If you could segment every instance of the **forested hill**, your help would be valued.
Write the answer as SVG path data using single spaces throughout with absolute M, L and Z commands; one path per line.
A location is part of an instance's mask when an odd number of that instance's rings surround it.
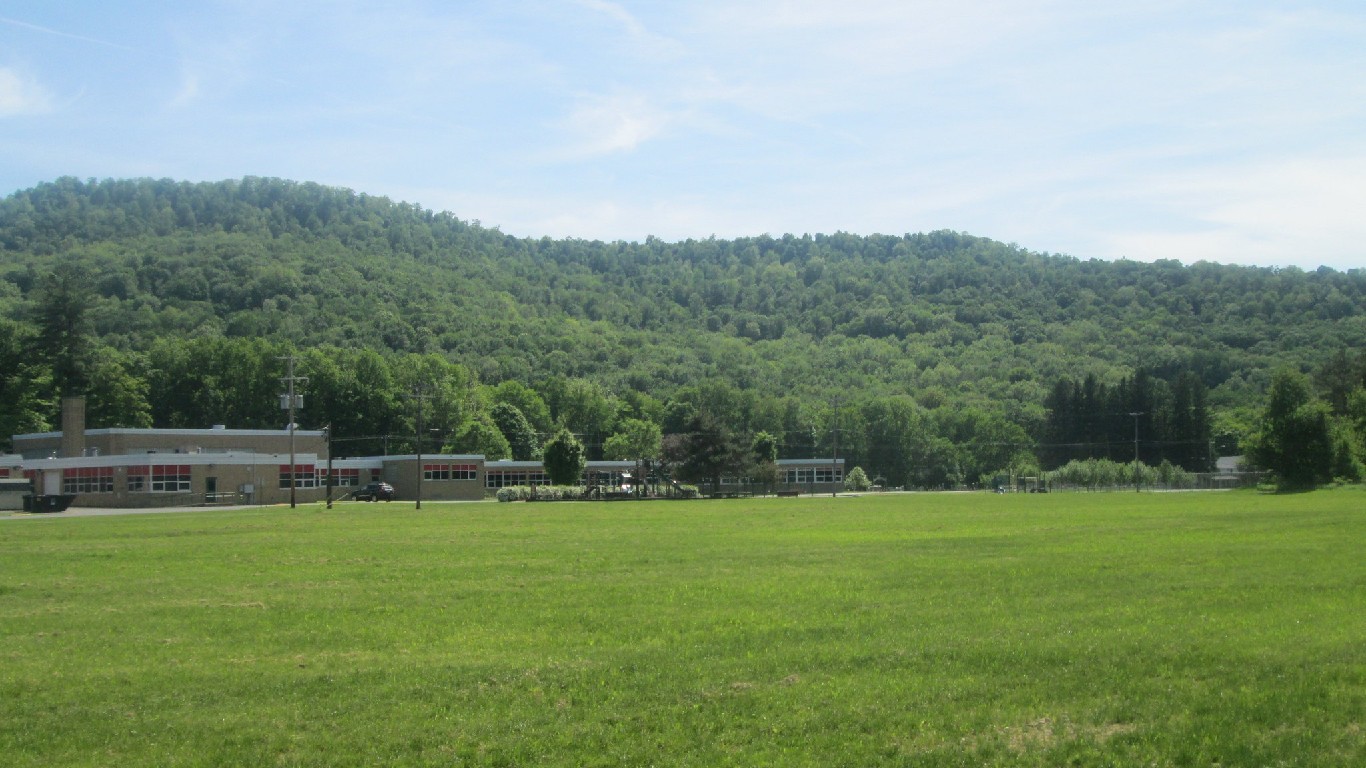
M 14 329 L 32 328 L 34 298 L 45 276 L 62 264 L 77 265 L 90 292 L 87 315 L 100 348 L 137 362 L 164 340 L 265 339 L 303 350 L 321 347 L 439 355 L 468 369 L 484 385 L 510 380 L 541 388 L 551 381 L 586 380 L 619 398 L 637 392 L 664 404 L 679 393 L 717 382 L 757 398 L 795 397 L 816 405 L 843 398 L 908 396 L 926 410 L 953 405 L 988 408 L 1038 435 L 1047 395 L 1059 379 L 1118 381 L 1140 368 L 1165 381 L 1192 370 L 1208 388 L 1213 407 L 1228 410 L 1256 402 L 1278 363 L 1313 371 L 1342 351 L 1366 348 L 1366 271 L 1271 269 L 1209 264 L 1108 262 L 1041 253 L 947 230 L 901 236 L 835 234 L 633 243 L 519 238 L 419 206 L 315 184 L 256 178 L 210 183 L 139 180 L 83 181 L 67 178 L 11 195 L 0 202 L 0 311 Z

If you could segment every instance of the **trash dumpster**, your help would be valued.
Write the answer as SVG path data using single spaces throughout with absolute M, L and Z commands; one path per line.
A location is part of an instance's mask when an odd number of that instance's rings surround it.
M 62 512 L 67 510 L 77 496 L 73 494 L 56 494 L 39 496 L 26 495 L 23 499 L 24 511 L 36 513 L 43 513 Z

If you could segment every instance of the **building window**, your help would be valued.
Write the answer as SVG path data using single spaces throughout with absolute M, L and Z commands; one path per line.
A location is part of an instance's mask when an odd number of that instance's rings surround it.
M 295 465 L 295 488 L 313 488 L 317 487 L 316 465 L 306 464 Z M 279 488 L 288 490 L 291 486 L 290 465 L 279 465 Z
M 838 469 L 828 466 L 822 467 L 804 467 L 784 470 L 783 481 L 788 484 L 802 484 L 842 482 L 842 469 Z
M 477 466 L 473 464 L 443 464 L 423 464 L 423 480 L 431 481 L 454 480 L 477 480 Z
M 150 467 L 146 465 L 132 465 L 126 467 L 126 478 L 127 490 L 130 492 L 145 492 L 148 488 L 148 481 L 150 474 Z
M 155 492 L 187 492 L 191 490 L 191 470 L 189 465 L 151 465 L 150 470 L 150 491 Z M 132 481 L 130 476 L 130 491 Z M 130 475 L 133 470 L 130 466 Z
M 360 474 L 361 470 L 358 468 L 333 468 L 335 476 L 333 484 L 338 487 L 358 487 L 360 484 Z M 327 470 L 325 467 L 318 470 L 319 482 L 326 484 L 327 474 Z
M 62 486 L 64 494 L 99 493 L 113 493 L 113 467 L 84 467 L 82 468 L 70 468 L 63 470 L 63 482 Z
M 544 471 L 522 471 L 518 470 L 504 471 L 487 471 L 485 476 L 487 488 L 494 489 L 505 487 L 549 485 L 549 480 Z

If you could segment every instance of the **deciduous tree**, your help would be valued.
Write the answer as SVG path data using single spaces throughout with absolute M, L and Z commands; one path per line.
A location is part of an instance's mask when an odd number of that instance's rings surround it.
M 585 450 L 581 442 L 566 429 L 561 428 L 545 445 L 543 463 L 547 474 L 551 482 L 556 485 L 577 485 L 586 464 Z
M 1254 438 L 1250 458 L 1259 466 L 1273 472 L 1279 486 L 1285 489 L 1309 488 L 1331 480 L 1332 460 L 1333 453 L 1329 428 L 1329 410 L 1326 404 L 1314 398 L 1308 379 L 1297 371 L 1282 368 L 1273 377 L 1260 431 Z

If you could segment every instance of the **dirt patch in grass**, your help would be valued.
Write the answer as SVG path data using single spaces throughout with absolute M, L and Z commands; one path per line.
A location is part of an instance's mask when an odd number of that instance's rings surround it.
M 1023 753 L 1050 749 L 1062 744 L 1080 741 L 1090 741 L 1103 744 L 1113 738 L 1136 732 L 1137 726 L 1130 723 L 1113 723 L 1098 725 L 1084 725 L 1075 723 L 1065 716 L 1059 718 L 1045 716 L 1018 726 L 997 727 L 990 736 L 969 736 L 962 741 L 965 747 L 975 749 L 989 742 L 1003 742 L 1011 752 Z

